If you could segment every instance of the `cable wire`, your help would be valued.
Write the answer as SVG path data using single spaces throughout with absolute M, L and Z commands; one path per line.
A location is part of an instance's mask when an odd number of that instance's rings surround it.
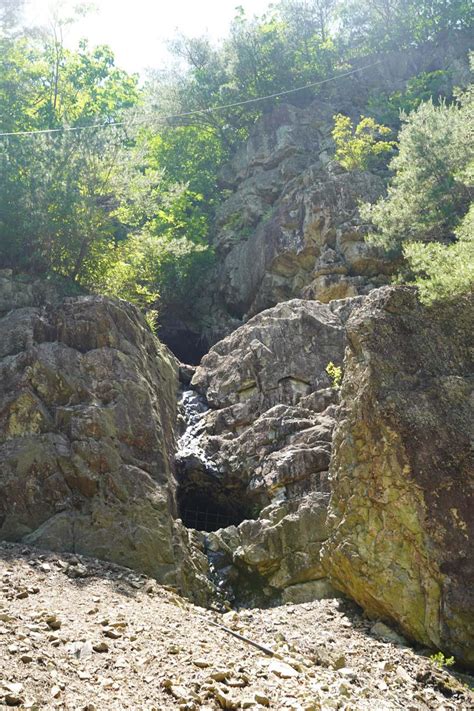
M 331 77 L 299 87 L 263 96 L 232 103 L 177 114 L 158 116 L 154 118 L 154 121 L 168 121 L 183 118 L 188 118 L 197 115 L 201 115 L 238 107 L 277 98 L 319 86 L 343 78 L 348 77 L 368 69 L 382 63 L 382 59 L 368 65 Z M 0 132 L 0 138 L 9 137 L 16 137 L 36 135 L 72 132 L 76 132 L 100 128 L 129 126 L 138 123 L 139 119 L 132 121 L 126 121 L 102 123 L 98 123 L 85 126 L 69 127 L 64 127 L 49 129 L 40 129 L 28 131 L 6 132 Z

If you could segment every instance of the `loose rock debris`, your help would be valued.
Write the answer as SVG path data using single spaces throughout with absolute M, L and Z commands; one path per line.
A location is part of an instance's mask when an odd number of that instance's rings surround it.
M 222 614 L 196 607 L 147 578 L 121 567 L 73 555 L 47 553 L 13 544 L 1 544 L 0 549 L 0 706 L 31 710 L 60 709 L 75 711 L 136 711 L 242 709 L 266 709 L 302 711 L 392 711 L 449 711 L 474 709 L 474 700 L 467 675 L 460 681 L 454 674 L 440 670 L 429 660 L 429 650 L 414 651 L 386 627 L 365 619 L 357 609 L 341 599 L 264 609 L 249 609 Z M 228 629 L 273 651 L 273 657 L 228 633 Z

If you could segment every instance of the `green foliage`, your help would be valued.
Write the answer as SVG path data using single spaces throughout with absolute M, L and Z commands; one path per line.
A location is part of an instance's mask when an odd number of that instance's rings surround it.
M 362 215 L 374 225 L 375 229 L 370 238 L 372 242 L 387 247 L 396 247 L 407 241 L 440 241 L 453 238 L 455 229 L 469 208 L 470 188 L 461 177 L 472 158 L 472 143 L 469 138 L 472 108 L 446 105 L 435 106 L 431 101 L 420 105 L 417 111 L 404 118 L 404 124 L 399 135 L 399 153 L 391 160 L 390 168 L 395 173 L 386 196 L 373 205 L 363 207 Z
M 161 127 L 157 130 L 139 130 L 135 136 L 117 128 L 16 137 L 0 140 L 0 264 L 21 270 L 63 277 L 90 289 L 127 298 L 149 311 L 164 302 L 190 305 L 198 292 L 200 279 L 212 263 L 212 250 L 208 247 L 210 228 L 216 207 L 217 173 L 225 153 L 213 127 L 205 126 Z M 74 53 L 60 43 L 61 21 L 51 34 L 34 33 L 30 36 L 2 36 L 0 87 L 0 120 L 3 130 L 18 131 L 113 122 L 140 101 L 136 78 L 116 68 L 111 50 L 106 47 L 89 48 L 84 41 Z
M 403 278 L 419 285 L 421 298 L 428 303 L 472 290 L 474 285 L 474 209 L 472 205 L 474 182 L 474 152 L 472 142 L 472 127 L 474 123 L 474 92 L 472 86 L 458 98 L 458 103 L 451 105 L 443 103 L 436 107 L 432 101 L 421 104 L 417 110 L 404 117 L 404 124 L 400 133 L 399 154 L 390 162 L 394 175 L 386 196 L 373 205 L 366 205 L 361 208 L 361 215 L 372 223 L 373 231 L 368 240 L 388 249 L 395 248 L 403 252 L 407 266 Z
M 79 127 L 99 123 L 110 128 L 0 139 L 0 264 L 71 282 L 77 287 L 119 295 L 131 300 L 150 313 L 169 308 L 192 310 L 214 261 L 212 242 L 216 211 L 225 191 L 219 186 L 222 167 L 249 133 L 256 120 L 279 103 L 277 99 L 222 108 L 222 104 L 234 104 L 326 79 L 347 69 L 351 59 L 367 49 L 418 43 L 447 30 L 455 32 L 467 26 L 467 4 L 444 2 L 414 4 L 414 0 L 363 0 L 354 9 L 352 0 L 281 0 L 260 17 L 249 18 L 239 7 L 228 37 L 217 47 L 202 38 L 176 40 L 174 47 L 178 68 L 157 74 L 140 90 L 137 77 L 116 68 L 112 51 L 106 46 L 92 48 L 83 40 L 75 50 L 67 49 L 60 38 L 69 18 L 57 18 L 49 31 L 21 32 L 21 0 L 5 0 L 0 11 L 0 125 L 3 132 Z M 349 118 L 338 114 L 334 131 L 339 160 L 348 170 L 378 167 L 394 146 L 386 126 L 364 117 L 354 129 Z M 388 115 L 417 108 L 421 100 L 444 93 L 442 72 L 432 72 L 408 83 L 405 92 L 384 98 Z M 109 125 L 127 118 L 137 106 L 145 115 L 199 113 L 157 125 L 120 130 Z M 457 264 L 470 244 L 461 221 L 466 211 L 463 202 L 447 231 L 457 241 L 449 254 Z M 413 246 L 406 253 L 420 279 L 433 279 L 420 248 Z M 451 178 L 460 194 L 468 182 L 467 167 L 454 160 Z M 295 104 L 307 105 L 322 90 L 307 89 L 291 97 Z M 442 199 L 442 191 L 426 197 L 428 223 L 432 199 Z M 235 221 L 241 238 L 249 228 Z M 405 230 L 411 210 L 400 223 Z M 377 205 L 371 215 L 377 228 Z M 386 22 L 388 15 L 401 23 Z
M 86 41 L 81 41 L 78 50 L 74 52 L 64 49 L 58 41 L 46 42 L 44 59 L 53 70 L 51 85 L 47 87 L 44 103 L 36 109 L 39 119 L 48 122 L 49 126 L 66 124 L 71 125 L 84 125 L 98 121 L 106 123 L 116 120 L 124 110 L 134 106 L 138 103 L 137 77 L 129 74 L 115 66 L 114 55 L 108 46 L 98 46 L 90 50 Z
M 114 223 L 110 216 L 111 209 L 108 201 L 110 197 L 108 182 L 115 163 L 119 140 L 118 133 L 102 130 L 89 133 L 86 141 L 75 133 L 15 138 L 0 143 L 0 181 L 2 188 L 0 195 L 0 262 L 7 266 L 42 274 L 55 273 L 86 285 L 94 282 L 97 274 L 106 269 L 111 257 L 114 238 Z
M 278 100 L 235 106 L 212 113 L 205 111 L 210 107 L 236 103 L 272 94 L 313 82 L 333 74 L 340 64 L 337 49 L 330 32 L 336 4 L 333 0 L 287 1 L 270 6 L 267 12 L 260 17 L 249 19 L 239 7 L 228 36 L 217 49 L 205 38 L 178 38 L 171 47 L 178 59 L 186 64 L 186 71 L 155 77 L 155 81 L 149 85 L 153 105 L 166 106 L 167 113 L 178 113 L 201 110 L 200 114 L 188 118 L 185 122 L 212 128 L 228 157 L 240 142 L 247 138 L 250 128 L 263 113 L 277 104 Z M 313 91 L 299 93 L 298 100 L 305 101 L 315 95 Z
M 99 121 L 104 124 L 116 120 L 124 110 L 138 104 L 137 78 L 115 67 L 113 54 L 107 46 L 101 46 L 90 50 L 85 41 L 81 42 L 79 49 L 75 52 L 65 49 L 55 35 L 44 34 L 39 36 L 0 37 L 0 123 L 2 130 L 7 131 L 53 128 L 63 125 L 84 125 Z
M 167 127 L 157 134 L 147 136 L 144 141 L 149 166 L 155 170 L 163 170 L 161 189 L 173 196 L 164 210 L 157 213 L 150 228 L 156 234 L 167 235 L 172 238 L 185 237 L 197 243 L 207 243 L 209 239 L 212 222 L 218 202 L 217 174 L 225 156 L 225 152 L 216 132 L 208 126 L 184 126 L 172 128 Z M 140 151 L 141 147 L 140 141 L 138 145 Z
M 384 154 L 391 153 L 396 145 L 394 141 L 383 140 L 392 133 L 390 128 L 376 123 L 374 119 L 367 117 L 362 117 L 355 129 L 350 118 L 342 114 L 336 114 L 334 118 L 334 127 L 332 133 L 336 146 L 336 160 L 347 170 L 363 170 L 374 166 Z
M 419 242 L 405 244 L 403 251 L 412 272 L 415 276 L 415 282 L 419 288 L 421 300 L 428 304 L 436 300 L 449 298 L 458 294 L 466 293 L 474 289 L 474 206 L 470 210 L 460 224 L 456 231 L 457 241 L 449 245 L 444 245 L 437 242 L 426 244 Z
M 156 309 L 150 309 L 145 311 L 145 318 L 148 325 L 152 333 L 156 333 L 158 326 L 158 320 L 159 314 Z
M 344 42 L 363 54 L 368 52 L 389 49 L 401 49 L 416 46 L 447 32 L 455 33 L 472 28 L 473 19 L 471 3 L 467 0 L 394 0 L 342 0 L 340 12 L 341 36 Z
M 159 311 L 161 303 L 168 308 L 174 307 L 188 310 L 199 294 L 203 280 L 213 264 L 213 252 L 208 246 L 195 244 L 183 237 L 175 239 L 168 239 L 151 235 L 135 235 L 117 247 L 115 258 L 103 281 L 97 285 L 101 292 L 116 295 L 137 304 L 146 310 L 152 309 Z
M 368 101 L 368 112 L 381 122 L 395 128 L 399 127 L 401 114 L 407 114 L 417 109 L 422 102 L 432 100 L 435 105 L 439 105 L 444 100 L 452 98 L 452 94 L 450 86 L 449 72 L 441 70 L 430 72 L 424 72 L 408 80 L 403 91 L 398 91 L 388 95 L 380 91 L 372 93 Z
M 448 667 L 455 665 L 455 660 L 453 656 L 447 657 L 440 651 L 430 656 L 430 661 L 434 664 L 439 668 Z
M 45 275 L 55 274 L 91 288 L 109 268 L 114 256 L 117 222 L 113 215 L 115 198 L 111 190 L 111 180 L 128 138 L 122 130 L 105 129 L 82 132 L 64 132 L 5 138 L 0 140 L 0 259 L 2 265 Z M 90 50 L 84 41 L 75 52 L 66 49 L 60 40 L 63 21 L 58 20 L 49 33 L 37 31 L 22 35 L 17 32 L 3 32 L 0 37 L 0 124 L 4 131 L 40 130 L 100 122 L 105 124 L 117 120 L 124 110 L 137 104 L 139 97 L 136 78 L 116 68 L 111 50 L 105 46 Z
M 338 390 L 341 388 L 342 380 L 342 367 L 336 366 L 331 360 L 326 367 L 326 372 L 331 380 L 331 387 L 336 390 Z

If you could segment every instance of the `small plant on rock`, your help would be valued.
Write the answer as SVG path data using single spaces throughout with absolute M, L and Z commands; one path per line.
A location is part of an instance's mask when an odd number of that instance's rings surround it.
M 145 312 L 145 319 L 152 333 L 156 334 L 157 330 L 158 322 L 158 317 L 159 315 L 157 309 L 150 309 Z
M 336 390 L 338 390 L 341 388 L 342 380 L 342 368 L 335 365 L 331 360 L 326 367 L 326 371 L 331 381 L 331 387 Z
M 430 661 L 438 667 L 440 668 L 453 666 L 455 663 L 455 658 L 452 656 L 447 658 L 444 654 L 440 651 L 430 656 Z

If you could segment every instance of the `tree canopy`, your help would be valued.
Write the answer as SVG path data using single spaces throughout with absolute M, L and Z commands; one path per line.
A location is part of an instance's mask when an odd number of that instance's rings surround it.
M 63 45 L 62 32 L 66 19 L 57 18 L 51 30 L 21 28 L 22 0 L 3 0 L 0 10 L 0 132 L 22 134 L 0 137 L 0 265 L 67 279 L 81 288 L 118 294 L 147 307 L 179 302 L 192 307 L 198 282 L 213 264 L 213 235 L 216 211 L 226 192 L 219 185 L 220 170 L 246 138 L 258 118 L 277 104 L 278 98 L 252 103 L 248 101 L 338 76 L 362 55 L 416 46 L 447 34 L 465 31 L 472 21 L 469 3 L 459 0 L 420 1 L 402 0 L 283 0 L 270 6 L 261 17 L 248 18 L 240 7 L 226 38 L 216 47 L 208 39 L 178 37 L 171 43 L 177 66 L 156 72 L 145 82 L 117 67 L 109 46 L 92 47 L 84 40 L 73 50 Z M 366 114 L 355 128 L 351 118 L 340 114 L 335 130 L 337 158 L 348 170 L 370 167 L 393 148 L 401 110 L 409 113 L 399 135 L 399 152 L 390 165 L 394 175 L 386 200 L 366 209 L 378 239 L 385 243 L 424 242 L 463 239 L 468 227 L 462 223 L 469 203 L 461 138 L 465 140 L 466 98 L 460 107 L 452 101 L 445 72 L 431 72 L 411 79 L 403 91 L 369 96 Z M 310 87 L 290 97 L 296 103 L 308 104 L 316 94 Z M 420 253 L 409 247 L 414 264 Z M 163 114 L 182 118 L 157 120 Z
M 472 88 L 458 96 L 458 101 L 450 105 L 444 102 L 437 106 L 431 101 L 421 103 L 417 110 L 403 117 L 403 125 L 399 135 L 399 149 L 390 166 L 393 172 L 386 196 L 373 205 L 365 205 L 360 211 L 373 227 L 369 240 L 384 247 L 403 250 L 410 272 L 404 277 L 417 282 L 424 297 L 427 301 L 472 289 L 474 285 L 474 215 L 473 208 L 474 186 L 474 152 L 472 139 L 474 122 L 474 92 Z

